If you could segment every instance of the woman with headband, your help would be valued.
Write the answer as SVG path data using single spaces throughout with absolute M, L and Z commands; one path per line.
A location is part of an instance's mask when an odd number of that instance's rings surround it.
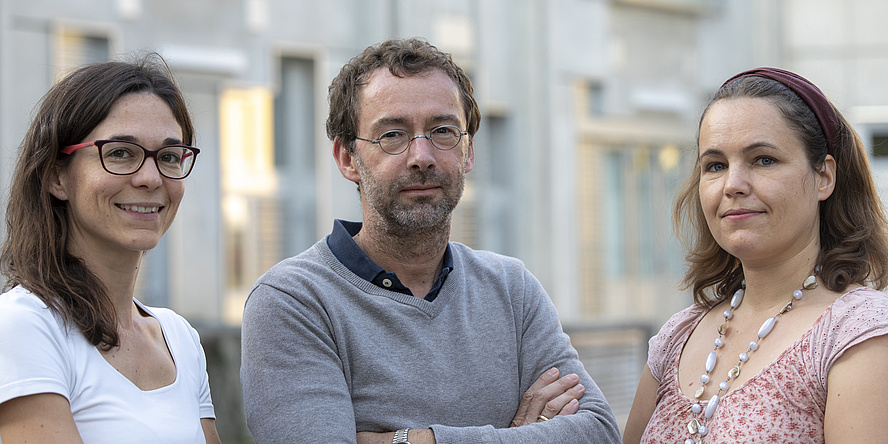
M 885 216 L 871 176 L 866 149 L 855 131 L 816 86 L 794 73 L 774 68 L 762 68 L 738 74 L 723 84 L 703 113 L 698 131 L 698 155 L 692 175 L 677 198 L 673 216 L 677 233 L 687 242 L 689 266 L 683 284 L 692 289 L 696 304 L 674 315 L 650 341 L 648 361 L 639 384 L 624 435 L 624 443 L 795 443 L 882 442 L 888 420 L 888 386 L 880 381 L 888 371 L 888 298 L 881 290 L 888 284 L 888 242 Z

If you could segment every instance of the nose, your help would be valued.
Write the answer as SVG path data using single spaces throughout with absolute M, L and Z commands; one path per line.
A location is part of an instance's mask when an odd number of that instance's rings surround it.
M 436 164 L 435 154 L 438 150 L 431 142 L 428 136 L 421 134 L 413 137 L 409 142 L 407 149 L 408 164 L 411 169 L 425 170 L 435 168 Z
M 159 171 L 155 158 L 147 155 L 142 165 L 136 172 L 131 175 L 134 186 L 141 187 L 146 187 L 150 189 L 155 189 L 162 185 L 163 179 Z
M 735 166 L 731 166 L 725 173 L 724 192 L 726 196 L 742 196 L 749 195 L 751 187 L 749 177 L 749 172 L 744 168 Z

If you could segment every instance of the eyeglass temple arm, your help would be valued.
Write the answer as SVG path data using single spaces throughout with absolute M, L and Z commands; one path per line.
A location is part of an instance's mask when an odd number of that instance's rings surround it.
M 88 142 L 84 143 L 63 147 L 60 151 L 61 153 L 69 155 L 73 153 L 75 151 L 82 148 L 88 147 L 94 145 L 94 142 Z

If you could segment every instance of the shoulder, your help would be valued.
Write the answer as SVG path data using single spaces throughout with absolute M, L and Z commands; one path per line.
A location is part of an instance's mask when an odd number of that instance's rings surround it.
M 700 305 L 694 304 L 672 315 L 663 325 L 657 334 L 652 340 L 657 339 L 661 341 L 667 340 L 678 335 L 682 335 L 693 329 L 699 319 L 703 317 L 710 309 Z
M 888 295 L 880 291 L 867 287 L 859 287 L 849 291 L 834 301 L 830 307 L 824 313 L 819 323 L 822 334 L 834 334 L 855 336 L 866 331 L 883 331 L 888 330 Z
M 139 301 L 134 299 L 136 304 L 150 315 L 156 319 L 165 327 L 172 327 L 179 328 L 183 327 L 192 328 L 186 319 L 171 309 L 163 307 L 157 307 L 144 305 Z
M 359 289 L 372 288 L 373 284 L 362 280 L 339 261 L 323 239 L 298 255 L 286 259 L 273 266 L 256 281 L 251 289 L 244 306 L 242 328 L 248 330 L 251 325 L 261 325 L 264 329 L 271 320 L 283 316 L 325 316 L 326 311 L 325 304 L 342 303 L 342 294 L 352 294 Z
M 197 332 L 185 318 L 169 308 L 159 307 L 149 307 L 134 299 L 135 303 L 160 323 L 164 334 L 170 342 L 193 343 L 199 347 L 199 336 Z
M 521 294 L 525 296 L 533 296 L 529 300 L 537 299 L 546 293 L 538 279 L 528 270 L 523 262 L 519 259 L 484 250 L 476 250 L 456 242 L 450 242 L 454 265 L 453 273 L 462 284 L 470 288 L 485 288 L 486 292 L 515 296 Z
M 821 320 L 818 324 L 820 336 L 828 340 L 835 347 L 846 341 L 853 341 L 857 338 L 862 337 L 866 338 L 888 333 L 888 295 L 880 291 L 865 287 L 858 287 L 844 294 L 833 302 L 829 309 L 824 312 Z
M 282 289 L 289 289 L 296 288 L 301 284 L 313 282 L 319 282 L 318 276 L 323 276 L 328 280 L 330 274 L 334 274 L 338 267 L 345 268 L 336 258 L 327 245 L 325 238 L 317 242 L 311 247 L 299 254 L 285 259 L 277 263 L 257 279 L 251 291 L 255 291 L 256 287 L 267 286 Z
M 876 323 L 888 323 L 888 317 L 885 316 L 888 311 L 888 294 L 868 287 L 859 287 L 849 291 L 841 296 L 832 304 L 831 315 L 837 319 L 844 319 L 861 317 L 869 319 Z
M 14 332 L 18 334 L 38 328 L 43 329 L 64 331 L 64 324 L 42 300 L 20 285 L 0 295 L 0 337 L 5 332 Z
M 811 330 L 810 343 L 811 359 L 823 383 L 832 365 L 851 347 L 874 338 L 888 335 L 888 294 L 866 287 L 859 287 L 846 293 L 834 301 Z
M 457 242 L 450 242 L 450 246 L 456 268 L 462 268 L 479 272 L 500 273 L 506 272 L 522 274 L 528 272 L 524 263 L 519 259 L 489 251 L 483 250 L 476 250 Z
M 670 361 L 670 357 L 682 349 L 684 341 L 700 320 L 709 310 L 709 308 L 695 304 L 674 314 L 670 318 L 661 328 L 658 333 L 649 340 L 648 363 L 653 375 L 660 382 L 666 365 Z
M 38 298 L 29 292 L 18 287 L 0 296 L 0 364 L 0 403 L 12 398 L 39 393 L 58 393 L 69 398 L 75 373 L 74 363 L 86 356 L 91 346 L 74 326 L 70 332 L 62 321 Z

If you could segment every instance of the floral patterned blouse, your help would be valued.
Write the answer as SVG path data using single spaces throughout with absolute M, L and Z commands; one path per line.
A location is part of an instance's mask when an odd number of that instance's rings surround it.
M 888 334 L 888 294 L 861 286 L 838 298 L 803 336 L 758 374 L 723 397 L 713 417 L 705 423 L 709 430 L 702 442 L 710 444 L 733 443 L 824 443 L 824 415 L 827 397 L 827 377 L 832 364 L 849 348 L 872 337 Z M 660 382 L 657 394 L 657 406 L 642 438 L 641 443 L 683 443 L 689 438 L 688 425 L 697 416 L 691 412 L 692 404 L 699 402 L 684 395 L 678 383 L 678 363 L 683 347 L 691 333 L 709 309 L 694 305 L 674 315 L 649 342 L 648 364 L 655 379 Z

